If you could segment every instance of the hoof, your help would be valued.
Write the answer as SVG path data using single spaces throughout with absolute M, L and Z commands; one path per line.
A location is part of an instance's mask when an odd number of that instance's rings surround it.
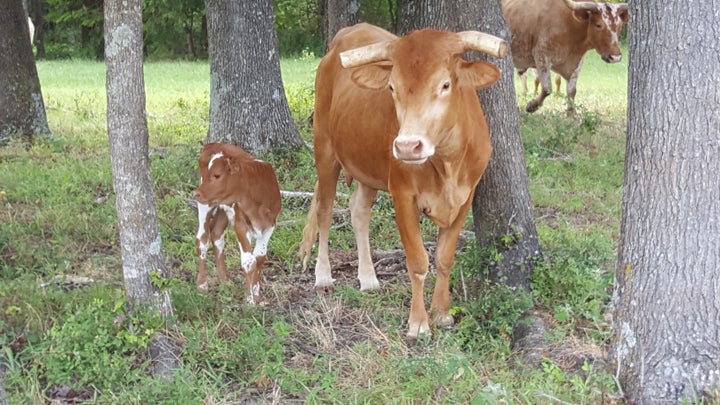
M 433 325 L 438 328 L 447 329 L 453 326 L 454 324 L 454 319 L 451 315 L 447 314 L 442 314 L 444 315 L 437 315 L 433 320 Z
M 331 294 L 334 290 L 334 286 L 332 285 L 328 285 L 326 286 L 315 286 L 315 290 L 318 295 L 322 295 Z
M 379 282 L 376 277 L 372 279 L 363 281 L 364 280 L 360 279 L 360 291 L 368 291 L 377 290 L 381 287 L 380 286 Z
M 197 289 L 199 293 L 207 293 L 209 289 L 208 287 L 208 283 L 207 282 L 197 286 Z
M 527 104 L 526 108 L 526 112 L 531 113 L 532 113 L 538 110 L 540 106 L 539 104 L 536 104 L 532 102 L 531 102 Z

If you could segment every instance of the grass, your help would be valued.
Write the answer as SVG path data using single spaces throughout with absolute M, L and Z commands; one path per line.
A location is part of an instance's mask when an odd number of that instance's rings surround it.
M 347 216 L 336 219 L 331 236 L 337 286 L 332 294 L 317 297 L 312 290 L 313 274 L 302 271 L 296 252 L 309 201 L 285 198 L 263 282 L 266 307 L 249 308 L 243 304 L 243 280 L 234 274 L 232 285 L 212 286 L 210 295 L 197 294 L 194 283 L 196 214 L 185 202 L 197 183 L 195 168 L 199 146 L 207 132 L 209 69 L 203 62 L 153 62 L 145 65 L 151 167 L 176 319 L 172 328 L 149 314 L 125 314 L 105 114 L 104 64 L 90 61 L 41 61 L 37 64 L 53 139 L 28 147 L 16 141 L 0 151 L 0 362 L 10 403 L 44 403 L 51 399 L 84 400 L 94 403 L 234 403 L 253 399 L 277 403 L 556 403 L 620 403 L 612 377 L 603 367 L 602 347 L 610 332 L 605 317 L 610 296 L 618 232 L 624 150 L 626 65 L 607 65 L 589 53 L 578 84 L 578 114 L 567 117 L 563 96 L 551 95 L 537 114 L 521 114 L 522 131 L 537 227 L 546 258 L 535 271 L 532 294 L 523 294 L 481 281 L 489 253 L 471 243 L 460 250 L 453 278 L 454 329 L 435 331 L 433 338 L 411 347 L 404 340 L 410 290 L 401 259 L 387 265 L 378 292 L 360 293 L 354 273 L 354 239 Z M 318 58 L 308 55 L 281 63 L 287 98 L 303 138 L 311 140 L 307 120 L 313 104 L 313 77 Z M 311 150 L 301 149 L 265 157 L 275 166 L 282 190 L 311 191 L 315 177 Z M 511 347 L 513 328 L 528 307 L 546 321 L 548 344 L 537 364 L 529 363 Z M 161 329 L 182 347 L 182 364 L 171 383 L 151 379 L 146 353 L 149 336 Z M 374 204 L 372 248 L 390 251 L 402 248 L 393 223 L 391 199 L 382 193 Z M 230 248 L 229 268 L 238 268 L 239 254 Z M 427 240 L 434 238 L 434 227 L 424 221 L 422 228 Z M 69 284 L 80 276 L 94 279 L 89 285 Z M 518 83 L 519 105 L 527 103 Z M 340 184 L 339 191 L 349 196 L 350 189 Z M 346 196 L 337 206 L 347 207 Z

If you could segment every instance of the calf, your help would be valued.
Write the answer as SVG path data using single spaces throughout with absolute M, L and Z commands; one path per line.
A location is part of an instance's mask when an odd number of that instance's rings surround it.
M 281 207 L 280 192 L 276 176 L 270 164 L 257 159 L 238 146 L 218 143 L 211 143 L 204 146 L 200 155 L 198 169 L 201 183 L 193 194 L 198 203 L 198 214 L 199 226 L 196 238 L 196 248 L 199 259 L 199 270 L 197 278 L 197 289 L 206 292 L 208 288 L 207 280 L 206 257 L 211 241 L 214 249 L 218 279 L 222 282 L 228 281 L 224 251 L 224 231 L 229 224 L 233 226 L 239 242 L 241 265 L 244 271 L 247 290 L 247 302 L 252 305 L 260 301 L 260 281 L 261 269 L 266 257 L 268 242 L 274 230 L 277 216 Z M 255 247 L 251 245 L 251 239 L 255 239 Z

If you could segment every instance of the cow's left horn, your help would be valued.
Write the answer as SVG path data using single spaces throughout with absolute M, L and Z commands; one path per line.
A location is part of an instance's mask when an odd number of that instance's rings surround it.
M 340 57 L 341 65 L 345 68 L 355 67 L 371 63 L 387 60 L 389 59 L 389 50 L 390 46 L 394 40 L 390 40 L 369 45 L 345 51 L 340 53 Z
M 463 44 L 465 50 L 475 50 L 483 52 L 493 56 L 501 58 L 505 56 L 507 46 L 507 42 L 497 37 L 486 33 L 475 31 L 464 31 L 457 33 Z
M 598 7 L 597 3 L 589 1 L 582 1 L 578 2 L 571 0 L 564 0 L 566 4 L 570 9 L 575 10 L 593 10 L 598 8 Z

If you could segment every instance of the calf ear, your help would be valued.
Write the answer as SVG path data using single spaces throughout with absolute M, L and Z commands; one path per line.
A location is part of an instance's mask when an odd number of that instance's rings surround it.
M 494 65 L 488 62 L 481 61 L 477 62 L 471 62 L 463 61 L 458 71 L 458 85 L 461 87 L 472 87 L 478 89 L 487 87 L 497 82 L 500 76 L 500 70 Z
M 356 85 L 362 88 L 375 90 L 385 88 L 388 84 L 390 73 L 392 69 L 392 65 L 386 62 L 384 63 L 376 63 L 358 67 L 353 69 L 351 73 L 351 79 Z
M 223 159 L 225 163 L 230 174 L 235 174 L 239 172 L 240 170 L 240 165 L 232 159 L 229 157 L 227 157 Z

